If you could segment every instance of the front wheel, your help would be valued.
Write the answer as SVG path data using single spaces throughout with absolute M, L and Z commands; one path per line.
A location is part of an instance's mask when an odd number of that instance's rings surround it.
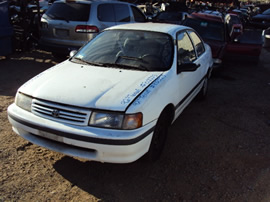
M 151 161 L 155 162 L 154 161 L 158 160 L 162 153 L 167 137 L 168 129 L 170 124 L 168 115 L 166 113 L 162 113 L 158 120 L 157 125 L 156 125 L 152 139 L 148 153 L 146 155 L 147 160 Z

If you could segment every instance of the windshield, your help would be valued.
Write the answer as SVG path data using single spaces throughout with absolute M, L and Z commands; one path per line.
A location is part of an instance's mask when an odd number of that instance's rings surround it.
M 184 23 L 184 25 L 191 27 L 196 30 L 203 39 L 215 40 L 220 41 L 224 41 L 225 34 L 224 33 L 224 25 L 221 23 L 203 20 L 202 19 L 198 19 L 188 18 Z
M 173 43 L 171 38 L 169 35 L 162 33 L 145 31 L 125 30 L 109 30 L 103 32 L 100 34 L 86 45 L 73 57 L 71 61 L 76 62 L 82 62 L 93 65 L 107 67 L 113 67 L 125 69 L 135 69 L 147 71 L 165 71 L 171 68 L 173 57 Z

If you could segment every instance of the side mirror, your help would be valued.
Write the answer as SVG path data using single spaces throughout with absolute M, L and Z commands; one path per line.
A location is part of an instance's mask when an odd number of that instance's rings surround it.
M 197 70 L 200 66 L 200 64 L 196 64 L 191 62 L 186 62 L 188 63 L 183 63 L 177 66 L 177 73 L 184 72 L 192 72 Z
M 75 50 L 72 50 L 69 55 L 71 57 L 72 57 L 79 51 Z

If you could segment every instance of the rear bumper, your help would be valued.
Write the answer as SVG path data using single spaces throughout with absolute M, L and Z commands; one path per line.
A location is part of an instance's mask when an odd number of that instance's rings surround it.
M 95 128 L 86 126 L 76 126 L 57 122 L 39 117 L 18 107 L 14 103 L 8 107 L 8 117 L 14 131 L 16 133 L 25 139 L 33 143 L 51 150 L 71 156 L 82 158 L 95 161 L 115 163 L 129 163 L 135 161 L 145 154 L 148 151 L 152 137 L 155 123 L 149 124 L 141 128 L 134 130 L 115 130 L 99 128 Z

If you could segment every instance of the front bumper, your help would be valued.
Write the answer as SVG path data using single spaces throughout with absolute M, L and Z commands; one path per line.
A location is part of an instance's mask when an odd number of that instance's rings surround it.
M 55 151 L 71 156 L 102 162 L 119 163 L 127 163 L 135 161 L 145 154 L 148 150 L 150 145 L 154 129 L 156 122 L 152 122 L 141 128 L 134 130 L 118 130 L 97 128 L 86 126 L 78 126 L 54 121 L 42 118 L 20 108 L 13 104 L 8 107 L 8 117 L 14 131 L 25 139 L 33 143 L 49 149 Z

